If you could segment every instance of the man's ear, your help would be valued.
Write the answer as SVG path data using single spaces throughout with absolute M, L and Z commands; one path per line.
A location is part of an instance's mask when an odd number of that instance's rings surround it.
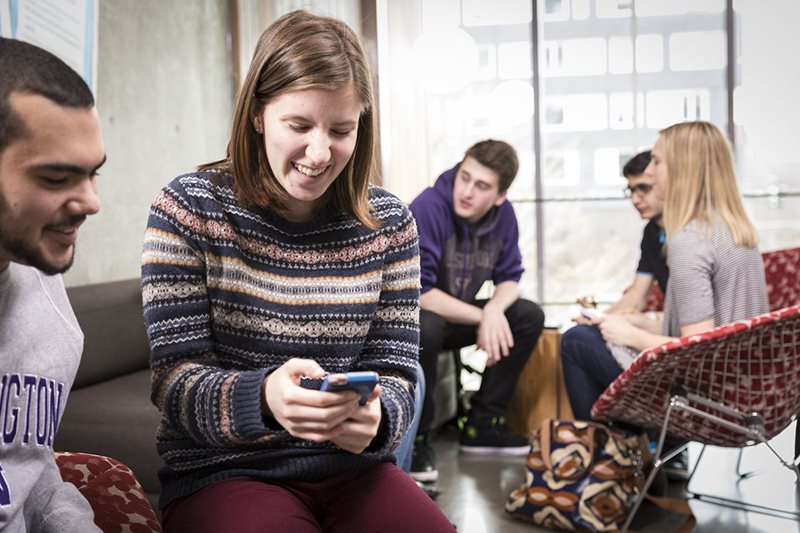
M 497 198 L 494 203 L 494 206 L 499 207 L 506 199 L 507 195 L 507 191 L 503 191 L 502 193 L 499 193 Z

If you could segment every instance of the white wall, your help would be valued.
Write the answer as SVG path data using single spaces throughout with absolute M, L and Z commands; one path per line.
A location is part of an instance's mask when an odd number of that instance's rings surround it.
M 101 170 L 98 183 L 102 206 L 100 213 L 89 218 L 80 230 L 74 267 L 64 276 L 69 286 L 138 277 L 142 239 L 150 203 L 159 189 L 177 175 L 192 170 L 197 164 L 224 157 L 230 124 L 233 95 L 229 41 L 229 16 L 227 0 L 136 0 L 101 0 L 100 6 L 97 103 L 102 123 L 108 161 Z

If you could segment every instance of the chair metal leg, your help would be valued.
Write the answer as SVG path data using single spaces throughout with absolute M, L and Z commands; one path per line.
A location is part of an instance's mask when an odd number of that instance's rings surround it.
M 800 420 L 795 419 L 795 443 L 794 458 L 791 464 L 783 459 L 768 443 L 767 446 L 778 458 L 781 464 L 794 471 L 797 478 L 797 482 L 800 483 L 800 472 L 797 467 L 800 462 Z M 738 455 L 736 471 L 737 476 L 741 479 L 750 477 L 772 470 L 772 468 L 765 468 L 758 470 L 753 470 L 746 472 L 741 472 L 741 465 L 745 448 L 741 448 Z
M 701 448 L 700 452 L 695 462 L 694 466 L 690 469 L 689 476 L 686 481 L 687 486 L 692 480 L 706 449 L 706 445 L 704 443 Z
M 800 521 L 800 511 L 793 511 L 775 508 L 723 497 L 709 494 L 692 492 L 687 489 L 691 494 L 694 499 L 743 511 L 752 512 L 785 519 Z
M 797 465 L 800 460 L 800 417 L 795 417 L 795 444 L 794 448 L 795 464 Z
M 626 533 L 629 529 L 634 517 L 638 511 L 646 494 L 656 477 L 658 472 L 663 465 L 663 461 L 656 461 L 640 492 L 636 497 L 626 520 L 621 530 L 622 533 Z
M 800 470 L 794 461 L 785 461 L 764 437 L 760 429 L 755 424 L 748 427 L 734 423 L 691 406 L 685 401 L 676 401 L 674 397 L 666 414 L 670 414 L 670 409 L 674 406 L 688 412 L 710 420 L 720 425 L 744 434 L 765 445 L 777 457 L 781 464 L 787 467 L 795 473 L 796 483 L 800 484 Z M 704 501 L 747 511 L 796 520 L 800 520 L 800 511 L 793 511 L 775 508 L 708 494 L 696 492 L 687 486 L 687 492 L 691 494 L 693 498 Z M 738 415 L 743 419 L 752 419 L 752 416 Z M 701 403 L 708 405 L 708 400 L 702 399 Z
M 685 449 L 688 444 L 673 450 L 662 458 L 663 450 L 672 411 L 677 408 L 709 420 L 719 425 L 743 434 L 764 445 L 774 454 L 781 464 L 794 472 L 798 489 L 800 492 L 800 454 L 797 449 L 793 461 L 784 460 L 763 436 L 763 420 L 756 414 L 745 414 L 718 403 L 677 388 L 672 392 L 659 435 L 653 468 L 640 492 L 636 498 L 621 531 L 627 532 L 646 494 L 663 464 Z M 780 509 L 693 491 L 688 487 L 706 450 L 704 445 L 692 469 L 687 484 L 687 492 L 695 499 L 743 510 L 800 521 L 800 511 Z M 689 401 L 711 408 L 719 412 L 741 419 L 739 424 L 694 407 Z M 742 454 L 740 449 L 736 470 L 740 479 L 754 474 L 752 472 L 743 474 L 740 470 Z M 800 447 L 800 421 L 797 421 L 798 429 L 796 429 L 796 449 Z
M 738 454 L 736 466 L 736 475 L 740 480 L 756 476 L 775 469 L 778 465 L 759 469 L 751 470 L 744 472 L 741 471 L 741 465 L 745 449 L 747 448 L 740 448 Z M 762 443 L 779 459 L 780 465 L 794 471 L 798 483 L 800 483 L 800 471 L 798 471 L 798 458 L 796 458 L 791 461 L 784 460 L 772 447 L 766 440 L 760 443 Z
M 666 457 L 662 458 L 663 450 L 672 409 L 675 403 L 675 396 L 670 401 L 662 427 L 660 431 L 657 448 L 654 457 L 654 461 L 652 469 L 639 493 L 636 497 L 633 505 L 621 530 L 622 533 L 627 532 L 647 493 L 664 463 L 681 453 L 688 445 L 680 446 L 668 453 Z
M 778 459 L 781 464 L 794 472 L 796 480 L 796 483 L 800 485 L 800 469 L 797 464 L 795 460 L 788 461 L 784 460 L 766 439 L 762 439 L 762 441 L 766 446 L 773 454 Z
M 741 479 L 746 477 L 751 473 L 741 473 L 741 465 L 743 456 L 744 448 L 739 448 L 737 455 L 736 467 L 736 471 L 737 477 Z
M 680 409 L 712 421 L 720 425 L 748 436 L 754 440 L 764 444 L 778 459 L 782 465 L 795 472 L 796 482 L 800 488 L 800 470 L 796 460 L 790 462 L 784 460 L 763 436 L 760 417 L 753 415 L 746 415 L 701 397 L 681 391 L 671 396 L 660 432 L 652 470 L 635 502 L 621 531 L 627 532 L 647 492 L 663 464 L 682 451 L 686 446 L 679 447 L 662 457 L 664 445 L 673 409 Z M 800 520 L 800 511 L 785 510 L 697 492 L 690 490 L 688 486 L 696 471 L 705 450 L 704 446 L 690 473 L 690 477 L 687 483 L 687 492 L 695 499 L 743 510 L 795 520 Z M 689 400 L 742 419 L 742 424 L 738 424 L 701 410 L 689 404 Z M 737 464 L 737 475 L 739 472 L 740 454 Z

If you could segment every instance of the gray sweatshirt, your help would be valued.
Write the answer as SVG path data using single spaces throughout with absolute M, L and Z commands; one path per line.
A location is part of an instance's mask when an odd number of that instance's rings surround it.
M 79 364 L 83 343 L 83 337 L 66 295 L 61 276 L 46 276 L 34 268 L 11 263 L 0 275 L 0 530 L 7 532 L 85 532 L 100 531 L 93 523 L 93 513 L 88 503 L 73 485 L 62 480 L 55 461 L 52 447 L 56 431 Z

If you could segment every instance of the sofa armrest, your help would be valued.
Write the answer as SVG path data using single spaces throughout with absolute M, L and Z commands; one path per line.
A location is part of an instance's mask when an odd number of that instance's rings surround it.
M 84 348 L 80 366 L 73 387 L 77 389 L 149 367 L 149 347 L 143 319 L 143 312 L 140 279 L 135 278 L 126 280 L 67 288 L 67 293 L 77 319 L 84 334 Z

